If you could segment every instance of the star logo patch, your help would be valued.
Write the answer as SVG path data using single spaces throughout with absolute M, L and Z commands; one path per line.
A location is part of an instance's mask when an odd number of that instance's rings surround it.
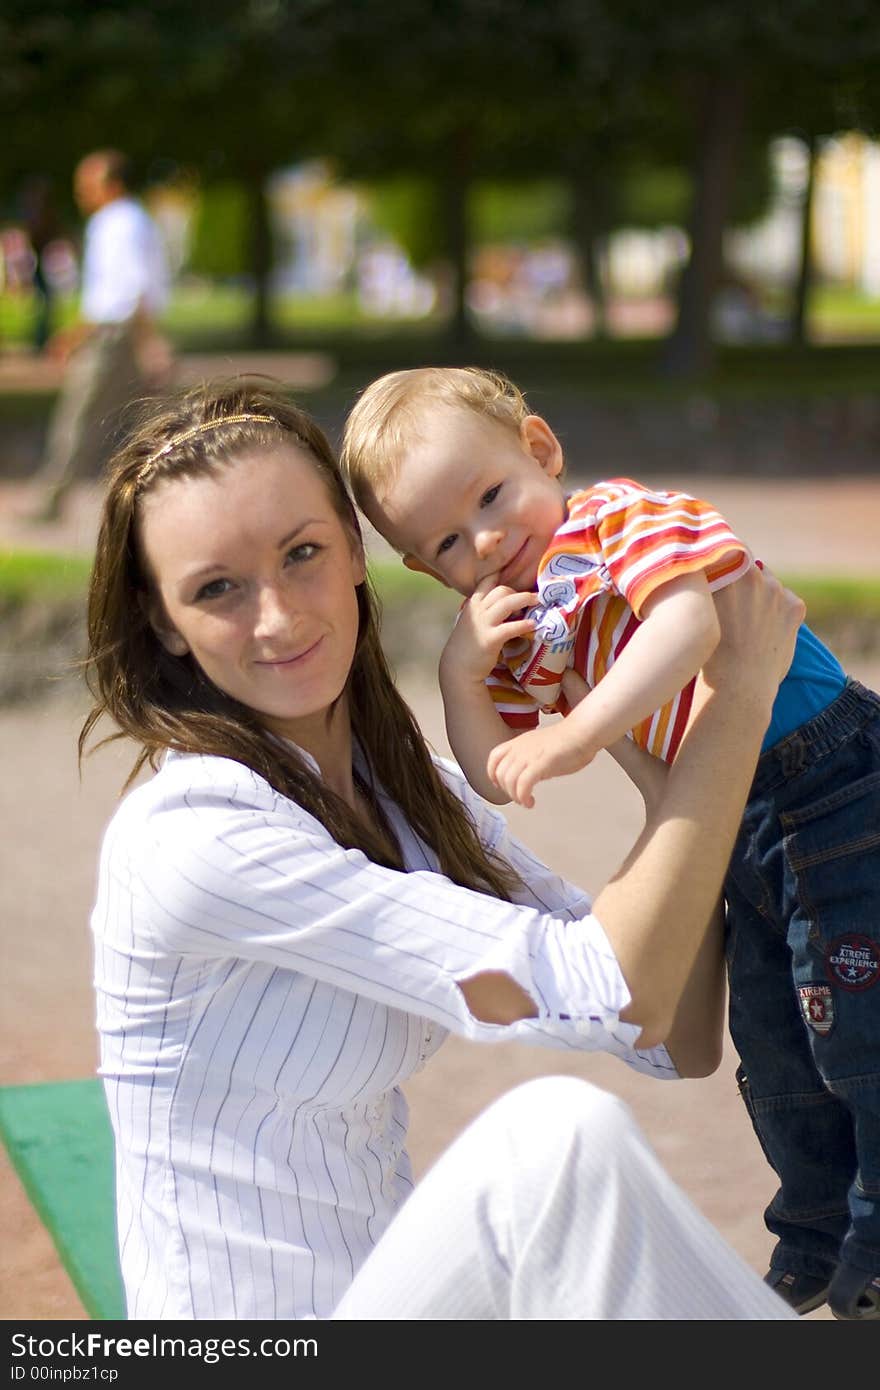
M 837 938 L 828 945 L 825 955 L 825 969 L 830 982 L 849 991 L 861 991 L 874 985 L 880 977 L 880 958 L 876 944 L 869 938 L 862 935 L 849 934 Z
M 826 1036 L 831 1032 L 834 1022 L 834 1003 L 832 990 L 828 984 L 810 984 L 799 986 L 798 991 L 802 1014 L 808 1026 L 821 1036 Z

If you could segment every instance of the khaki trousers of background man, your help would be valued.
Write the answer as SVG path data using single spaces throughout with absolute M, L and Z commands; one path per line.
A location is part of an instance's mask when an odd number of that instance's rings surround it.
M 147 388 L 136 358 L 134 328 L 129 324 L 98 326 L 92 334 L 70 357 L 49 427 L 44 464 L 35 478 L 47 491 L 46 510 L 58 513 L 63 496 L 74 482 L 83 478 L 96 477 L 112 451 L 120 433 L 120 417 L 124 407 L 139 396 L 147 394 Z

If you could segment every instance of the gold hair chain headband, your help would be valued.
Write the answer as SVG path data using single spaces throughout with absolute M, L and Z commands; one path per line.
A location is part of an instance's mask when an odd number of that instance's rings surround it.
M 278 425 L 280 423 L 275 417 L 253 413 L 240 413 L 203 422 L 175 436 L 157 451 L 146 459 L 143 466 L 142 472 L 148 468 L 179 445 L 200 434 L 210 431 L 226 424 L 248 422 L 260 422 Z

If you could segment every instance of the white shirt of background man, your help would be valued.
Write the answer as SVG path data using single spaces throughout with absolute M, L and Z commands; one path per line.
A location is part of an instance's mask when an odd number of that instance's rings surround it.
M 104 324 L 120 324 L 130 320 L 139 307 L 155 318 L 165 306 L 169 290 L 169 273 L 166 252 L 158 227 L 140 203 L 128 196 L 113 200 L 91 216 L 86 227 L 82 279 L 82 315 L 89 322 Z

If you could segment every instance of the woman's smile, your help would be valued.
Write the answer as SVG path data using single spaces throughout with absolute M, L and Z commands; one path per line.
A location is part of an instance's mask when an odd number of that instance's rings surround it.
M 301 650 L 289 656 L 262 658 L 257 659 L 254 664 L 258 666 L 281 670 L 291 669 L 306 662 L 313 656 L 317 654 L 324 639 L 320 637 Z

